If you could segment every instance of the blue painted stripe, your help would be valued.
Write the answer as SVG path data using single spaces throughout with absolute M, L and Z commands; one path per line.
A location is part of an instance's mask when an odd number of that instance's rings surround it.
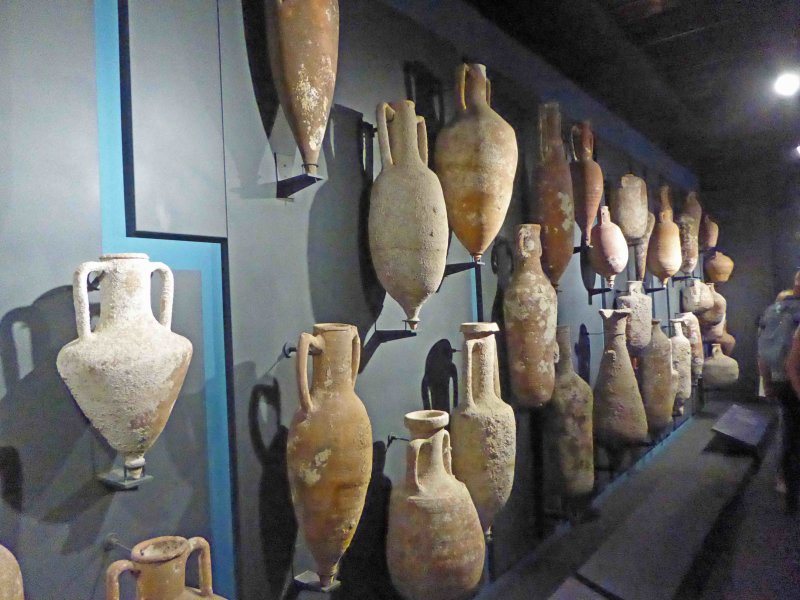
M 96 0 L 95 5 L 95 27 L 100 190 L 103 252 L 145 252 L 155 260 L 164 262 L 174 269 L 200 271 L 201 277 L 208 468 L 210 527 L 214 554 L 213 571 L 215 590 L 231 600 L 235 600 L 236 593 L 231 479 L 229 446 L 222 279 L 222 248 L 216 243 L 135 238 L 126 235 L 123 164 L 118 7 L 117 0 Z

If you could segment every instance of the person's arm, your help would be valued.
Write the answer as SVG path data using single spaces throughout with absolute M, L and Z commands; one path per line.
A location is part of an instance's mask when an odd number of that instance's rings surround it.
M 786 362 L 786 372 L 789 380 L 796 395 L 800 393 L 800 328 L 797 328 L 793 337 L 791 349 Z

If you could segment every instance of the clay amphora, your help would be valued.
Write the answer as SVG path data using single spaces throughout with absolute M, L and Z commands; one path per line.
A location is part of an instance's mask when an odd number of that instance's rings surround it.
M 734 384 L 738 381 L 739 373 L 739 367 L 736 360 L 723 354 L 720 344 L 713 344 L 710 357 L 705 360 L 703 375 L 704 386 L 710 388 L 723 388 Z
M 555 382 L 555 363 L 559 354 L 555 337 L 557 321 L 557 298 L 555 290 L 544 273 L 540 261 L 542 250 L 540 239 L 540 226 L 535 224 L 523 224 L 517 226 L 515 233 L 515 247 L 514 270 L 504 298 L 505 329 L 509 360 L 509 372 L 512 391 L 519 405 L 529 407 L 538 407 L 548 403 L 552 395 Z
M 484 64 L 463 64 L 458 67 L 456 75 L 456 117 L 439 132 L 436 142 L 435 170 L 441 182 L 447 207 L 447 215 L 452 231 L 474 258 L 480 258 L 494 239 L 504 222 L 511 198 L 518 159 L 518 151 L 515 133 L 512 127 L 490 107 L 491 89 Z
M 704 360 L 705 360 L 702 336 L 699 321 L 694 313 L 688 312 L 683 312 L 676 315 L 683 325 L 683 333 L 690 343 L 691 351 L 691 370 L 694 382 L 702 375 Z
M 329 586 L 336 574 L 339 560 L 351 542 L 362 512 L 372 469 L 372 431 L 366 408 L 353 390 L 360 363 L 360 341 L 356 327 L 348 324 L 328 323 L 314 325 L 314 334 L 301 333 L 297 347 L 297 376 L 300 405 L 290 425 L 287 443 L 287 461 L 291 493 L 299 528 L 314 559 L 322 587 Z M 310 353 L 313 357 L 313 373 L 311 390 L 308 385 L 307 360 Z
M 144 454 L 151 447 L 165 427 L 184 380 L 192 355 L 192 345 L 189 340 L 171 331 L 174 284 L 173 272 L 163 263 L 149 261 L 147 254 L 108 254 L 100 257 L 100 262 L 83 262 L 73 274 L 73 291 L 78 337 L 60 350 L 56 362 L 58 370 L 82 411 L 115 450 L 124 455 L 128 478 L 140 478 L 145 464 Z M 91 331 L 87 279 L 90 273 L 100 274 L 100 318 L 95 329 Z M 151 307 L 151 275 L 160 272 L 163 279 L 159 318 L 154 317 Z
M 710 324 L 703 324 L 701 321 L 701 330 L 704 341 L 708 343 L 721 343 L 725 336 L 726 324 L 726 317 L 723 317 L 722 321 L 712 325 Z
M 719 235 L 719 227 L 717 223 L 713 221 L 708 214 L 704 214 L 701 224 L 699 234 L 699 245 L 701 251 L 705 252 L 717 246 Z
M 0 544 L 0 600 L 24 600 L 23 580 L 18 562 L 12 553 Z
M 187 539 L 176 536 L 163 536 L 141 542 L 132 548 L 130 560 L 120 560 L 113 563 L 108 567 L 106 575 L 106 600 L 120 600 L 120 575 L 129 571 L 136 579 L 136 600 L 191 600 L 199 598 L 226 600 L 212 592 L 212 567 L 209 543 L 205 539 L 198 537 Z M 199 551 L 199 563 L 200 589 L 186 587 L 185 574 L 187 562 L 191 553 Z
M 591 237 L 590 258 L 593 269 L 600 275 L 604 277 L 608 287 L 613 287 L 615 277 L 627 267 L 628 259 L 628 245 L 618 226 L 611 221 L 608 208 L 604 205 L 600 210 L 598 222 L 592 229 Z
M 677 380 L 675 388 L 675 400 L 676 404 L 681 405 L 691 398 L 692 390 L 692 349 L 690 340 L 684 335 L 683 326 L 684 320 L 680 318 L 670 320 L 673 326 L 673 335 L 670 339 L 673 370 L 677 372 Z
M 441 186 L 437 177 L 427 166 L 428 152 L 424 118 L 416 116 L 413 102 L 403 101 L 390 104 L 382 103 L 377 108 L 378 135 L 382 160 L 382 170 L 371 189 L 371 204 L 369 216 L 369 245 L 374 266 L 379 279 L 385 290 L 401 305 L 407 316 L 407 321 L 412 330 L 418 326 L 420 306 L 438 289 L 444 274 L 449 236 L 446 208 Z
M 733 260 L 718 250 L 713 249 L 706 253 L 704 260 L 704 266 L 706 279 L 714 283 L 723 283 L 728 281 L 732 273 L 734 266 Z
M 406 451 L 406 474 L 404 480 L 395 484 L 390 496 L 387 540 L 387 560 L 392 582 L 405 600 L 459 600 L 471 597 L 480 583 L 483 567 L 485 548 L 484 536 L 479 517 L 466 486 L 455 478 L 452 471 L 449 433 L 444 428 L 448 422 L 448 414 L 442 411 L 429 410 L 407 413 L 405 422 L 412 436 Z
M 673 221 L 673 212 L 670 197 L 670 188 L 663 185 L 660 189 L 660 204 L 654 229 L 650 239 L 647 254 L 647 268 L 657 279 L 664 283 L 679 271 L 682 261 L 679 228 Z
M 680 270 L 686 273 L 692 273 L 696 267 L 699 255 L 699 243 L 698 239 L 702 213 L 702 209 L 697 198 L 696 192 L 689 192 L 683 211 L 677 220 L 678 227 L 679 225 L 682 261 Z
M 651 433 L 656 433 L 660 432 L 672 423 L 675 394 L 672 378 L 672 361 L 670 340 L 661 329 L 659 320 L 652 319 L 651 341 L 641 354 L 641 360 L 639 372 L 641 377 L 641 393 L 647 418 L 648 428 Z
M 630 315 L 630 309 L 608 310 L 604 309 L 599 311 L 603 320 L 605 345 L 594 390 L 594 408 L 593 415 L 595 440 L 597 444 L 613 451 L 622 449 L 627 446 L 643 442 L 647 439 L 647 417 L 626 344 L 625 336 L 626 322 Z
M 575 215 L 571 175 L 565 154 L 561 132 L 561 118 L 558 104 L 552 102 L 541 105 L 539 111 L 540 147 L 540 157 L 537 175 L 538 204 L 535 213 L 535 221 L 542 225 L 541 241 L 543 251 L 542 266 L 555 288 L 573 256 Z
M 650 344 L 652 328 L 652 298 L 643 292 L 643 283 L 639 281 L 627 281 L 627 294 L 617 297 L 617 307 L 621 309 L 630 309 L 630 315 L 626 322 L 626 336 L 628 349 L 631 355 L 636 356 Z
M 636 245 L 634 249 L 635 257 L 635 265 L 636 279 L 643 282 L 646 272 L 646 264 L 650 238 L 654 229 L 656 220 L 653 213 L 648 212 L 645 234 Z
M 555 486 L 564 497 L 575 497 L 591 493 L 594 485 L 593 414 L 593 394 L 590 385 L 575 373 L 572 361 L 570 326 L 558 326 L 557 331 L 557 339 L 560 351 L 559 360 L 556 366 L 556 383 L 548 414 L 545 431 L 547 464 L 552 466 Z
M 691 279 L 688 283 L 681 291 L 681 306 L 684 311 L 699 314 L 713 307 L 714 303 L 714 298 L 709 287 L 701 280 Z
M 727 301 L 715 288 L 715 284 L 709 283 L 706 285 L 710 292 L 713 302 L 712 307 L 697 314 L 701 328 L 704 332 L 705 339 L 705 331 L 713 327 L 721 324 L 725 319 L 727 307 Z M 722 330 L 719 330 L 720 335 Z
M 496 514 L 505 504 L 511 492 L 514 476 L 516 449 L 516 423 L 513 409 L 500 398 L 500 379 L 495 334 L 499 329 L 496 323 L 465 323 L 460 326 L 464 336 L 461 387 L 458 407 L 453 411 L 451 425 L 453 468 L 454 476 L 466 485 L 477 510 L 484 532 L 489 530 Z
M 571 130 L 571 144 L 573 160 L 570 165 L 574 198 L 575 216 L 575 221 L 582 233 L 582 244 L 587 245 L 591 244 L 592 236 L 592 230 L 602 198 L 604 185 L 602 169 L 598 163 L 593 159 L 594 145 L 594 138 L 589 121 L 585 121 L 579 125 L 574 125 Z
M 730 334 L 727 330 L 727 326 L 726 324 L 723 334 L 720 339 L 719 342 L 723 352 L 727 356 L 731 356 L 734 350 L 736 345 L 736 341 L 735 337 Z
M 271 0 L 266 3 L 269 51 L 271 70 L 281 105 L 301 153 L 304 169 L 309 174 L 315 174 L 332 103 L 337 72 L 339 33 L 339 9 L 338 0 Z
M 640 243 L 647 233 L 649 213 L 648 206 L 647 186 L 644 180 L 632 174 L 626 174 L 621 179 L 620 188 L 611 191 L 609 205 L 611 218 L 620 228 L 627 242 L 632 245 Z

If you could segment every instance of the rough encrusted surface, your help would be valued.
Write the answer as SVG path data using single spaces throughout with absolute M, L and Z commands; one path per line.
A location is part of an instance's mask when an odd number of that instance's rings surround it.
M 645 237 L 648 227 L 648 216 L 649 218 L 647 191 L 646 184 L 643 179 L 631 174 L 622 176 L 619 188 L 612 191 L 609 204 L 611 218 L 620 228 L 627 242 L 631 244 L 638 244 Z
M 332 103 L 337 72 L 339 36 L 339 9 L 338 0 L 274 0 L 266 3 L 270 64 L 280 101 L 302 155 L 304 164 L 317 164 Z
M 728 281 L 734 268 L 734 264 L 733 260 L 718 250 L 714 250 L 704 261 L 704 268 L 707 279 L 714 283 L 723 283 Z
M 590 259 L 592 266 L 597 273 L 606 279 L 609 285 L 613 285 L 614 278 L 627 267 L 629 254 L 627 243 L 619 227 L 610 220 L 608 208 L 604 206 L 600 210 L 599 222 L 593 227 L 591 235 Z
M 717 388 L 726 387 L 735 384 L 739 377 L 739 367 L 737 361 L 730 357 L 724 355 L 719 344 L 713 344 L 711 356 L 705 360 L 703 375 L 704 385 L 710 388 Z
M 531 407 L 543 406 L 550 400 L 555 382 L 555 364 L 558 354 L 555 336 L 557 321 L 557 298 L 555 290 L 543 272 L 539 259 L 541 252 L 538 225 L 521 225 L 517 227 L 514 271 L 504 296 L 505 331 L 512 391 L 518 404 Z
M 447 209 L 448 219 L 455 235 L 472 255 L 482 255 L 494 239 L 504 222 L 511 198 L 518 157 L 517 141 L 513 128 L 492 109 L 486 99 L 487 80 L 480 65 L 469 65 L 466 77 L 466 111 L 459 107 L 453 120 L 441 130 L 436 141 L 435 170 L 441 182 Z M 462 85 L 460 75 L 456 85 Z
M 683 320 L 673 320 L 674 330 L 674 334 L 670 339 L 672 351 L 672 363 L 673 369 L 677 372 L 676 401 L 682 403 L 690 399 L 692 391 L 692 349 L 690 340 L 684 335 L 683 328 Z
M 364 405 L 355 393 L 352 374 L 353 356 L 352 352 L 355 327 L 327 331 L 315 327 L 315 345 L 322 350 L 313 356 L 313 377 L 310 393 L 312 410 L 298 409 L 290 425 L 287 443 L 287 461 L 291 494 L 299 528 L 314 559 L 320 576 L 330 577 L 336 573 L 338 561 L 351 542 L 362 512 L 372 469 L 372 434 L 370 421 Z
M 714 303 L 714 298 L 708 285 L 701 281 L 693 278 L 680 292 L 682 310 L 686 312 L 690 312 L 698 314 L 713 307 Z
M 434 173 L 426 165 L 418 149 L 417 119 L 413 103 L 407 101 L 390 104 L 394 115 L 388 123 L 386 134 L 391 145 L 391 156 L 382 155 L 383 167 L 372 188 L 369 218 L 369 242 L 372 259 L 378 277 L 385 290 L 402 306 L 413 327 L 419 318 L 420 307 L 439 287 L 444 273 L 449 235 L 445 202 L 440 182 Z
M 636 279 L 643 282 L 646 272 L 646 265 L 650 239 L 655 226 L 655 217 L 652 213 L 648 213 L 646 230 L 644 235 L 634 248 L 635 260 Z
M 652 328 L 652 298 L 643 292 L 643 285 L 641 281 L 629 281 L 627 294 L 617 297 L 617 308 L 630 309 L 630 315 L 627 320 L 626 331 L 626 336 L 628 348 L 632 355 L 637 355 L 650 343 Z
M 679 216 L 678 221 L 682 260 L 680 270 L 686 273 L 692 273 L 697 265 L 699 254 L 699 248 L 698 237 L 696 231 L 698 227 L 694 219 L 691 215 L 684 213 Z
M 11 552 L 0 544 L 0 600 L 24 600 L 23 589 L 23 581 L 18 562 Z
M 718 241 L 719 233 L 719 227 L 717 223 L 713 221 L 709 215 L 705 214 L 702 220 L 699 233 L 699 241 L 700 249 L 705 252 L 716 246 Z
M 576 160 L 569 164 L 572 178 L 575 213 L 575 221 L 582 233 L 582 238 L 585 244 L 590 244 L 592 237 L 592 229 L 602 199 L 604 184 L 602 168 L 592 157 L 594 144 L 593 137 L 588 121 L 574 128 L 572 136 L 573 149 Z M 576 145 L 576 138 L 580 138 Z
M 660 207 L 657 213 L 655 225 L 649 243 L 647 253 L 647 269 L 658 279 L 663 282 L 677 273 L 681 266 L 682 260 L 680 234 L 678 226 L 674 223 L 672 207 L 667 186 L 661 186 Z
M 500 398 L 499 371 L 495 338 L 493 334 L 465 334 L 465 342 L 462 348 L 462 369 L 460 401 L 452 416 L 450 430 L 452 438 L 453 471 L 457 479 L 465 484 L 475 504 L 483 530 L 489 530 L 497 512 L 504 507 L 513 487 L 516 451 L 516 422 L 513 409 Z M 468 371 L 472 381 L 465 382 Z
M 672 424 L 675 395 L 672 374 L 672 357 L 670 341 L 660 327 L 660 321 L 654 319 L 652 326 L 651 341 L 641 354 L 641 359 L 639 371 L 641 379 L 641 393 L 647 417 L 649 432 L 658 433 Z
M 387 560 L 392 583 L 406 600 L 457 600 L 469 598 L 480 583 L 485 555 L 484 535 L 478 515 L 466 486 L 452 475 L 449 435 L 446 430 L 440 430 L 427 439 L 413 439 L 407 447 L 407 470 L 404 482 L 396 482 L 390 497 L 387 539 Z
M 689 340 L 691 351 L 691 367 L 692 375 L 695 381 L 702 375 L 705 358 L 704 354 L 703 341 L 699 322 L 696 315 L 690 312 L 683 312 L 676 315 L 681 321 L 685 337 Z
M 170 324 L 173 288 L 171 271 L 164 265 L 149 262 L 144 254 L 117 258 L 103 257 L 100 263 L 85 263 L 78 268 L 74 281 L 76 317 L 78 321 L 79 337 L 62 348 L 57 357 L 57 368 L 82 411 L 115 450 L 125 455 L 128 467 L 141 468 L 144 463 L 143 455 L 154 443 L 166 424 L 183 383 L 192 355 L 192 346 L 189 340 L 173 332 L 154 318 L 150 303 L 150 275 L 155 269 L 166 270 L 162 308 L 162 321 Z M 88 309 L 85 301 L 86 277 L 90 271 L 102 271 L 100 319 L 94 331 L 82 333 L 81 323 L 88 323 Z
M 593 414 L 595 439 L 598 444 L 613 451 L 629 445 L 645 441 L 647 437 L 647 419 L 642 399 L 627 349 L 625 338 L 625 328 L 629 310 L 600 310 L 604 323 L 605 345 L 594 390 L 594 409 Z
M 572 365 L 570 330 L 568 326 L 559 326 L 557 335 L 560 353 L 553 396 L 547 415 L 545 430 L 545 441 L 546 463 L 550 468 L 552 486 L 562 495 L 568 497 L 580 496 L 591 493 L 594 485 L 593 408 L 593 394 L 589 384 L 576 374 Z
M 711 308 L 701 312 L 697 315 L 705 337 L 705 332 L 713 327 L 721 324 L 725 319 L 727 307 L 727 301 L 715 288 L 714 284 L 710 282 L 707 286 L 711 294 L 713 302 Z M 719 335 L 723 334 L 721 329 L 718 330 Z

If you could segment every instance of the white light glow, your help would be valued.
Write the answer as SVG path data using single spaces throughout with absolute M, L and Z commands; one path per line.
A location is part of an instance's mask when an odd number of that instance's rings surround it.
M 787 72 L 781 74 L 776 80 L 774 84 L 774 91 L 779 95 L 786 97 L 794 96 L 800 89 L 800 75 L 792 72 Z
M 800 145 L 797 145 L 795 149 L 798 155 L 800 155 Z

